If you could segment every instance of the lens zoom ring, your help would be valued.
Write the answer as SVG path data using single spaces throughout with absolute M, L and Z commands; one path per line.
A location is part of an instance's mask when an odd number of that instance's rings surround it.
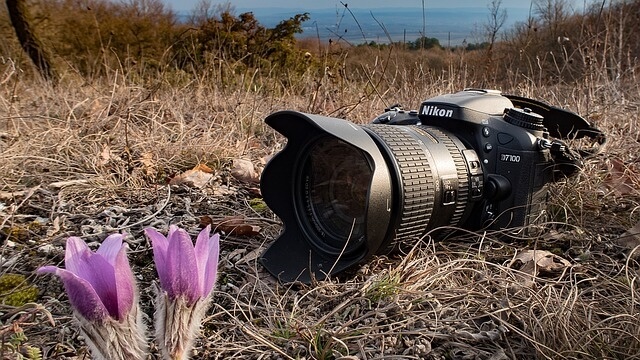
M 401 242 L 406 239 L 420 237 L 425 231 L 430 221 L 434 205 L 434 180 L 430 165 L 424 149 L 420 144 L 420 141 L 398 127 L 386 125 L 365 125 L 380 137 L 389 148 L 398 166 L 403 190 L 403 197 L 402 212 L 396 234 L 394 244 Z
M 437 128 L 421 125 L 423 126 L 416 126 L 416 128 L 425 132 L 438 139 L 443 144 L 446 146 L 455 164 L 458 180 L 458 190 L 456 208 L 451 218 L 450 223 L 451 226 L 458 226 L 467 206 L 469 190 L 469 178 L 465 160 L 461 152 L 461 148 L 455 144 L 449 136 Z

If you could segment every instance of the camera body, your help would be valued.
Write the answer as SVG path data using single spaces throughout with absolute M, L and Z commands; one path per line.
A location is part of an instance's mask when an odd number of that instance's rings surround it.
M 458 226 L 471 230 L 486 228 L 499 230 L 510 229 L 510 234 L 516 234 L 518 230 L 540 221 L 548 194 L 546 185 L 553 181 L 554 162 L 551 156 L 548 134 L 543 124 L 543 117 L 527 109 L 515 108 L 511 101 L 498 91 L 470 89 L 453 94 L 440 95 L 423 102 L 418 111 L 405 111 L 399 108 L 390 109 L 375 119 L 372 124 L 415 126 L 422 128 L 437 128 L 458 138 L 466 148 L 461 151 L 469 176 L 468 201 L 476 203 L 461 218 Z M 440 184 L 443 208 L 455 204 L 449 200 L 460 195 Z
M 279 111 L 268 116 L 264 121 L 287 138 L 287 145 L 263 168 L 261 187 L 264 201 L 283 222 L 283 231 L 261 256 L 261 264 L 282 282 L 310 282 L 314 279 L 320 280 L 339 273 L 375 255 L 385 254 L 404 245 L 411 246 L 428 236 L 443 240 L 455 229 L 471 230 L 492 229 L 512 238 L 536 228 L 532 225 L 543 219 L 548 185 L 558 173 L 569 176 L 581 167 L 581 156 L 555 137 L 564 139 L 589 137 L 602 146 L 605 136 L 577 114 L 528 98 L 505 95 L 493 90 L 468 89 L 455 93 L 438 96 L 424 101 L 416 112 L 393 107 L 367 125 L 358 125 L 346 120 L 292 111 Z M 581 150 L 579 154 L 589 154 L 589 150 Z

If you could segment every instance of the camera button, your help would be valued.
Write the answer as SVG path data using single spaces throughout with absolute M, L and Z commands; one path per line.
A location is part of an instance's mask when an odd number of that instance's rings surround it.
M 501 145 L 505 145 L 512 141 L 514 139 L 513 136 L 510 135 L 506 133 L 498 133 L 497 137 L 498 141 Z
M 490 132 L 490 128 L 486 127 L 483 127 L 482 130 L 482 135 L 485 137 L 489 137 L 491 135 Z
M 442 201 L 442 205 L 448 205 L 455 204 L 456 202 L 456 190 L 448 190 L 444 192 L 443 200 Z
M 486 152 L 488 152 L 492 151 L 493 147 L 491 143 L 486 143 L 484 146 L 485 153 Z

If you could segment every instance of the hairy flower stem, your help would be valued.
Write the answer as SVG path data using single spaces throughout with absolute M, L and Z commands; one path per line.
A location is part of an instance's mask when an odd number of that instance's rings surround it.
M 143 360 L 147 358 L 148 352 L 148 339 L 146 335 L 145 327 L 142 321 L 142 315 L 136 302 L 129 313 L 122 322 L 111 318 L 108 318 L 102 321 L 90 321 L 86 319 L 78 313 L 74 312 L 75 317 L 79 324 L 81 333 L 90 349 L 94 360 Z
M 158 289 L 157 307 L 155 317 L 155 325 L 156 337 L 163 360 L 186 360 L 190 358 L 190 353 L 192 349 L 200 328 L 201 322 L 210 304 L 210 297 L 197 300 L 193 305 L 189 305 L 185 298 L 181 296 L 177 298 L 170 298 L 165 291 Z

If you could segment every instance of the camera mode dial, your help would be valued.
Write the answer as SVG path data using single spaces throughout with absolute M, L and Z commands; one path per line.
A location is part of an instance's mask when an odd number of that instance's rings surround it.
M 544 131 L 543 116 L 539 115 L 528 108 L 521 109 L 517 108 L 510 108 L 506 110 L 504 117 L 505 121 L 517 126 L 527 129 L 540 131 Z

